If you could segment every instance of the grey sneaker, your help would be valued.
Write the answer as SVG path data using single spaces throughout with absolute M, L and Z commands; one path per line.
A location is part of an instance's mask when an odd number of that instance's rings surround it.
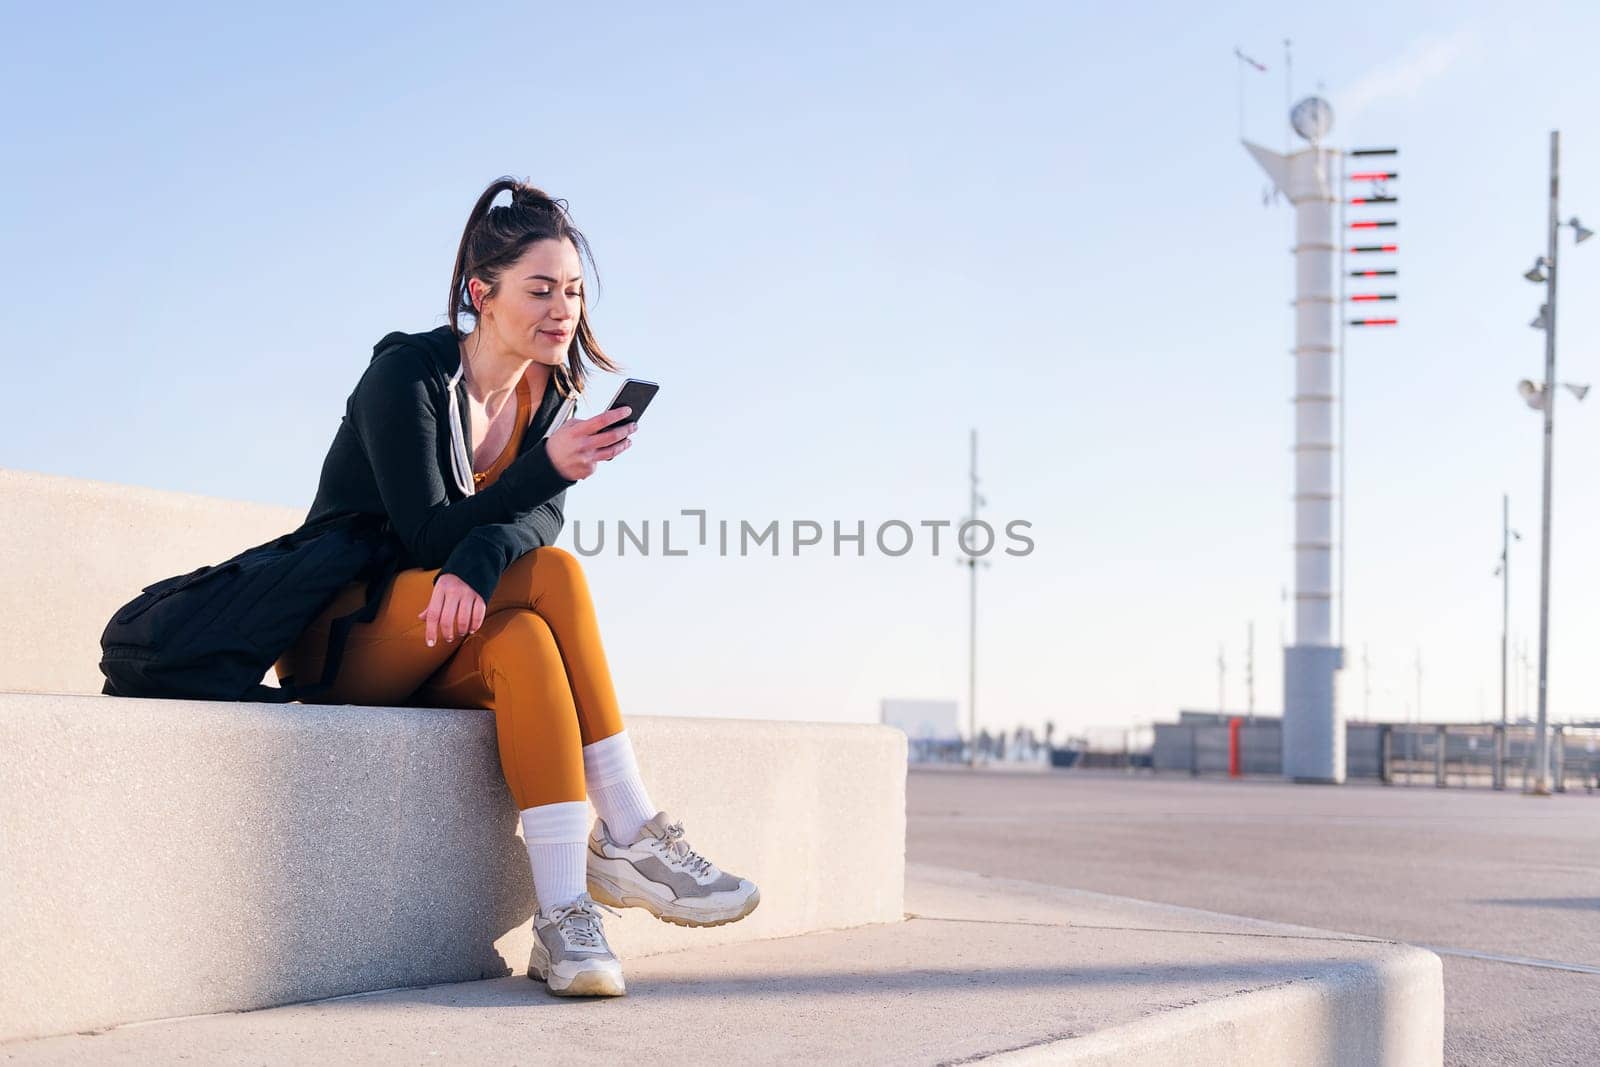
M 533 920 L 534 940 L 528 970 L 530 979 L 546 981 L 551 993 L 564 996 L 622 996 L 626 991 L 622 970 L 606 941 L 598 904 L 585 893 L 569 903 L 556 907 L 547 914 L 541 908 Z
M 671 823 L 665 811 L 660 811 L 644 825 L 637 839 L 625 844 L 613 839 L 603 819 L 598 819 L 588 841 L 587 886 L 593 900 L 615 907 L 641 907 L 663 921 L 686 926 L 716 926 L 739 920 L 753 911 L 760 901 L 758 888 L 749 880 L 720 871 L 714 863 L 694 852 L 683 838 L 682 823 Z

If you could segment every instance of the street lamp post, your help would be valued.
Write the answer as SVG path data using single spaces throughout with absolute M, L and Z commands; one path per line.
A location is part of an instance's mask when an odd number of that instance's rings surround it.
M 1559 131 L 1552 131 L 1550 141 L 1550 169 L 1547 254 L 1525 275 L 1532 281 L 1543 281 L 1546 286 L 1546 302 L 1534 324 L 1545 330 L 1545 372 L 1542 390 L 1523 389 L 1525 398 L 1533 405 L 1535 391 L 1543 412 L 1543 456 L 1541 558 L 1537 714 L 1534 758 L 1535 764 L 1530 793 L 1549 795 L 1549 750 L 1548 725 L 1549 593 L 1550 587 L 1553 436 L 1553 414 L 1555 395 L 1558 236 L 1561 225 L 1572 226 L 1578 243 L 1593 235 L 1574 218 L 1565 225 L 1559 221 Z M 1573 392 L 1581 398 L 1580 390 L 1574 387 Z
M 1500 692 L 1500 724 L 1494 735 L 1493 770 L 1493 788 L 1499 790 L 1505 787 L 1505 759 L 1508 748 L 1509 629 L 1509 581 L 1510 547 L 1513 540 L 1521 540 L 1521 535 L 1509 526 L 1509 494 L 1503 494 L 1502 550 L 1495 573 L 1502 583 L 1502 628 L 1500 650 L 1501 665 Z
M 1500 725 L 1503 732 L 1508 724 L 1509 615 L 1509 548 L 1513 540 L 1521 540 L 1521 534 L 1511 529 L 1509 522 L 1509 494 L 1503 494 L 1503 513 L 1502 550 L 1495 573 L 1502 581 L 1502 609 L 1500 712 Z
M 958 566 L 965 566 L 970 569 L 969 588 L 969 673 L 968 726 L 970 741 L 968 767 L 977 767 L 979 737 L 976 722 L 977 588 L 978 566 L 989 567 L 989 561 L 981 560 L 967 548 L 963 532 L 958 530 L 957 545 L 969 552 L 966 560 L 956 560 Z M 978 490 L 979 481 L 977 466 L 977 429 L 970 430 L 970 496 L 968 522 L 977 523 L 979 510 L 987 502 Z

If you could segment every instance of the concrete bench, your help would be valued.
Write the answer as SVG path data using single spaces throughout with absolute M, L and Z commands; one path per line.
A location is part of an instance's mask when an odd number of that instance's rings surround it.
M 299 511 L 0 469 L 0 606 L 0 873 L 0 1041 L 146 1019 L 254 1008 L 362 991 L 518 973 L 526 966 L 533 891 L 516 814 L 499 771 L 492 713 L 487 711 L 116 699 L 100 695 L 98 635 L 112 612 L 152 580 L 215 562 L 299 525 Z M 703 931 L 668 926 L 633 908 L 607 920 L 608 933 L 622 958 L 696 945 L 707 946 L 903 919 L 906 738 L 884 726 L 628 717 L 652 798 L 685 823 L 698 847 L 762 885 L 762 905 L 745 921 Z

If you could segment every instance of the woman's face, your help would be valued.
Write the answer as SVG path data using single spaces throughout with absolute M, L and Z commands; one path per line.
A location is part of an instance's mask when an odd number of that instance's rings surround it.
M 508 350 L 524 358 L 551 365 L 564 364 L 578 324 L 583 302 L 581 263 L 573 243 L 564 239 L 548 239 L 535 242 L 501 275 L 495 295 L 484 301 L 479 325 Z M 469 287 L 477 302 L 487 287 L 474 278 Z

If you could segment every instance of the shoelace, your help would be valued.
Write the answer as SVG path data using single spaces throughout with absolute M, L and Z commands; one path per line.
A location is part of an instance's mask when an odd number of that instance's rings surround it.
M 614 909 L 596 901 L 584 894 L 566 905 L 558 906 L 549 913 L 550 920 L 557 924 L 568 944 L 574 947 L 609 951 L 609 946 L 605 942 L 599 909 L 603 908 L 615 915 L 620 914 Z
M 662 848 L 666 851 L 669 857 L 694 875 L 704 875 L 715 867 L 707 858 L 701 856 L 690 848 L 684 838 L 684 830 L 681 822 L 668 825 L 665 837 L 660 839 Z

